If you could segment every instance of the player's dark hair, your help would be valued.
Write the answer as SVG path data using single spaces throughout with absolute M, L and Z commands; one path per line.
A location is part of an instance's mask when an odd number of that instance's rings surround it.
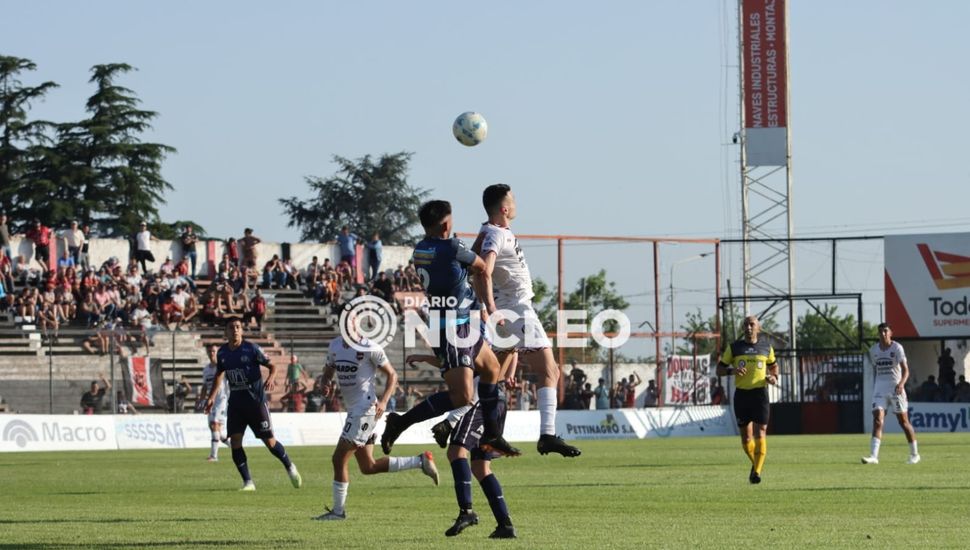
M 891 329 L 890 325 L 888 323 L 885 322 L 881 323 L 877 326 L 877 331 L 880 331 L 884 329 Z
M 233 316 L 225 318 L 224 327 L 227 327 L 234 322 L 238 321 L 238 322 L 242 323 L 242 319 L 239 317 Z
M 490 215 L 494 213 L 511 190 L 510 186 L 501 183 L 491 185 L 486 188 L 483 193 L 483 205 L 486 213 Z
M 422 205 L 419 210 L 419 218 L 422 225 L 425 229 L 434 229 L 438 227 L 445 218 L 452 213 L 452 209 L 451 205 L 448 201 L 440 200 L 431 200 Z

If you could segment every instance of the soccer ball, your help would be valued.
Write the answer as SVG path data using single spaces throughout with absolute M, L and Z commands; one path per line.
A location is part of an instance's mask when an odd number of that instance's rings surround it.
M 456 139 L 465 146 L 474 146 L 484 141 L 487 135 L 488 126 L 486 121 L 480 113 L 474 112 L 465 112 L 457 117 L 453 125 L 453 133 Z

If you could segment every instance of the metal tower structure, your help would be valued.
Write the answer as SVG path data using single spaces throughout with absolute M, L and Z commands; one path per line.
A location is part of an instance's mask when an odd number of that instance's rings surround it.
M 743 282 L 746 311 L 750 305 L 747 298 L 756 295 L 769 295 L 787 301 L 789 322 L 789 348 L 796 349 L 795 331 L 796 315 L 792 297 L 795 293 L 795 269 L 792 239 L 794 231 L 792 215 L 792 173 L 789 117 L 787 0 L 738 0 L 740 116 L 741 128 L 739 134 L 742 195 Z

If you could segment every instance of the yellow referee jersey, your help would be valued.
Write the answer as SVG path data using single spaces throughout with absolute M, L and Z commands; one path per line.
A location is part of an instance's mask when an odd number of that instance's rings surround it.
M 746 368 L 746 373 L 742 376 L 735 375 L 735 384 L 737 389 L 749 389 L 762 388 L 767 385 L 766 379 L 767 367 L 774 365 L 776 361 L 773 348 L 766 339 L 760 339 L 755 343 L 750 343 L 743 339 L 739 339 L 725 348 L 721 356 L 720 362 L 733 367 L 736 370 L 742 367 Z

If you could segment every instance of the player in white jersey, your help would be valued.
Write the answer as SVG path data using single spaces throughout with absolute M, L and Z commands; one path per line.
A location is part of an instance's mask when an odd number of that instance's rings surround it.
M 347 415 L 343 430 L 332 458 L 334 473 L 332 489 L 333 507 L 314 519 L 321 520 L 346 520 L 345 507 L 349 482 L 349 463 L 351 456 L 355 456 L 361 472 L 366 475 L 420 468 L 437 486 L 439 479 L 432 453 L 428 451 L 409 457 L 385 457 L 375 461 L 373 451 L 375 439 L 374 430 L 378 421 L 384 413 L 389 399 L 394 393 L 397 382 L 396 372 L 381 347 L 363 338 L 352 347 L 342 336 L 337 336 L 329 345 L 327 364 L 324 373 L 324 386 L 336 376 Z M 379 400 L 376 394 L 376 376 L 379 371 L 386 376 L 386 384 Z
M 537 406 L 540 413 L 540 437 L 536 450 L 541 454 L 555 452 L 568 457 L 575 457 L 581 454 L 579 449 L 566 443 L 555 432 L 556 422 L 557 390 L 561 372 L 552 354 L 551 345 L 532 305 L 533 292 L 531 276 L 523 252 L 509 226 L 516 215 L 515 199 L 508 184 L 495 184 L 486 188 L 483 194 L 483 204 L 489 219 L 481 229 L 473 249 L 485 260 L 487 270 L 483 273 L 486 296 L 481 297 L 490 316 L 498 313 L 496 321 L 496 336 L 515 338 L 513 348 L 502 350 L 500 340 L 494 346 L 505 371 L 514 376 L 514 371 L 507 368 L 511 355 L 517 353 L 530 353 L 528 362 L 538 376 Z
M 909 375 L 909 371 L 904 349 L 899 343 L 892 340 L 892 331 L 888 323 L 881 323 L 878 327 L 880 340 L 870 348 L 869 355 L 874 367 L 874 383 L 872 407 L 873 415 L 873 426 L 870 455 L 862 458 L 862 464 L 877 464 L 883 429 L 884 418 L 887 409 L 892 409 L 909 443 L 910 453 L 908 464 L 915 464 L 921 461 L 915 432 L 908 419 L 908 401 L 904 387 Z
M 227 442 L 227 437 L 223 434 L 222 427 L 225 423 L 227 413 L 228 395 L 228 379 L 224 377 L 220 387 L 212 389 L 217 373 L 216 361 L 218 348 L 214 344 L 207 347 L 209 362 L 203 369 L 203 385 L 197 400 L 197 404 L 204 404 L 212 391 L 217 392 L 213 407 L 208 414 L 208 421 L 212 436 L 209 456 L 207 460 L 212 463 L 218 461 L 218 454 L 219 444 Z

